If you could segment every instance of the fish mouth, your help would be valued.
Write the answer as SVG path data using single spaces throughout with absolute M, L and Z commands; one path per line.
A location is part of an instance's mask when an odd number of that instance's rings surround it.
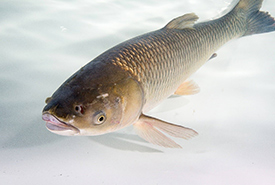
M 56 117 L 51 114 L 46 112 L 42 114 L 42 118 L 45 122 L 46 120 L 46 128 L 50 131 L 57 134 L 62 135 L 76 135 L 80 133 L 79 129 L 69 124 L 62 121 Z

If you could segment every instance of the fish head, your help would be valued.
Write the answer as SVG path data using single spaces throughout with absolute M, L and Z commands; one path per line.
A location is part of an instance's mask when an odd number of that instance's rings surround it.
M 131 124 L 137 120 L 141 113 L 143 102 L 143 94 L 138 82 L 132 78 L 128 78 L 128 77 L 115 82 L 111 82 L 97 83 L 92 85 L 90 84 L 71 84 L 65 83 L 51 97 L 46 99 L 47 104 L 43 110 L 42 119 L 46 121 L 46 125 L 47 129 L 54 133 L 62 135 L 99 135 L 117 130 Z

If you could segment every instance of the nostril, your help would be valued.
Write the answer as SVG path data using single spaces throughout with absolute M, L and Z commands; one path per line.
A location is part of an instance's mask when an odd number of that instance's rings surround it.
M 75 110 L 77 113 L 84 114 L 84 109 L 82 105 L 76 105 L 75 108 Z

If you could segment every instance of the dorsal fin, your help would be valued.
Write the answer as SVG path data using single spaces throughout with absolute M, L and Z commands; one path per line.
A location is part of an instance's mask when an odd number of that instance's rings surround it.
M 196 14 L 192 13 L 188 13 L 188 14 L 183 15 L 174 19 L 168 23 L 165 27 L 165 28 L 170 29 L 177 29 L 192 28 L 194 24 L 199 18 Z

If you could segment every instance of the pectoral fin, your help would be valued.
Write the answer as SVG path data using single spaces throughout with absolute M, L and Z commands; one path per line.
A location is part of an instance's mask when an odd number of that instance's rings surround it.
M 190 80 L 191 81 L 186 81 L 181 84 L 178 88 L 174 94 L 177 95 L 192 95 L 198 93 L 200 90 L 198 86 L 194 81 Z
M 172 148 L 180 148 L 182 147 L 164 134 L 161 132 L 163 132 L 170 135 L 171 136 L 186 139 L 188 139 L 198 134 L 197 132 L 189 128 L 184 127 L 179 125 L 175 125 L 167 122 L 162 121 L 158 119 L 143 115 L 141 115 L 138 121 L 134 124 L 134 128 L 136 129 L 138 135 L 147 141 L 151 143 L 165 147 Z

